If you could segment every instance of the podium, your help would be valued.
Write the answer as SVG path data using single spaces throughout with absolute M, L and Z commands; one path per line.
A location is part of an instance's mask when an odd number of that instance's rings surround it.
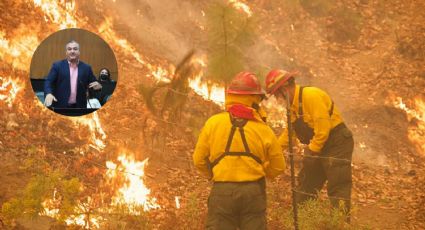
M 111 96 L 114 91 L 116 87 L 117 81 L 110 81 L 108 82 L 100 82 L 103 88 L 98 92 L 96 92 L 94 96 L 98 99 L 102 106 L 104 105 Z M 69 116 L 79 116 L 87 114 L 97 110 L 98 109 L 86 108 L 48 108 L 57 113 Z M 45 79 L 39 79 L 31 78 L 31 84 L 34 92 L 38 99 L 43 103 L 45 98 L 44 91 L 44 83 Z
M 91 113 L 97 110 L 98 109 L 86 108 L 59 108 L 49 107 L 49 109 L 57 113 L 68 116 L 79 116 Z

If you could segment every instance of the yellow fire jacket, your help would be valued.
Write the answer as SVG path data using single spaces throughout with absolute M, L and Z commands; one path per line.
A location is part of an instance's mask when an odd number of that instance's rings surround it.
M 230 181 L 235 182 L 250 181 L 254 181 L 266 176 L 269 178 L 274 178 L 285 170 L 285 163 L 282 150 L 272 129 L 261 121 L 256 121 L 250 120 L 244 127 L 245 136 L 249 147 L 252 153 L 261 159 L 262 165 L 256 162 L 252 157 L 246 156 L 226 156 L 213 168 L 212 181 Z M 225 150 L 232 125 L 228 112 L 224 112 L 215 115 L 208 119 L 200 134 L 193 156 L 194 165 L 205 175 L 211 177 L 211 172 L 208 167 L 207 158 L 211 163 L 220 156 Z M 237 130 L 234 135 L 230 151 L 235 152 L 243 152 L 245 150 L 240 133 Z
M 320 152 L 328 138 L 330 130 L 339 124 L 343 122 L 341 115 L 336 105 L 334 103 L 333 113 L 330 118 L 329 114 L 331 107 L 332 101 L 328 94 L 319 88 L 313 87 L 304 87 L 302 93 L 303 119 L 314 131 L 314 135 L 308 146 L 311 151 Z M 300 85 L 296 85 L 294 97 L 291 107 L 291 121 L 294 123 L 298 116 Z M 284 150 L 288 145 L 288 130 L 285 128 L 279 138 L 279 142 Z M 293 132 L 294 136 L 293 137 L 295 141 L 295 132 Z

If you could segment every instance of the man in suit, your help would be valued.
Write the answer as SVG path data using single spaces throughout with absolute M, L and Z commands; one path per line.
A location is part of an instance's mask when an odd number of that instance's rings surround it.
M 45 99 L 44 103 L 47 107 L 52 106 L 56 108 L 87 108 L 87 89 L 91 88 L 94 90 L 99 90 L 102 88 L 101 84 L 97 82 L 90 65 L 86 64 L 79 60 L 80 51 L 79 44 L 73 40 L 66 44 L 66 53 L 67 59 L 66 59 L 53 63 L 52 67 L 45 81 L 44 87 Z

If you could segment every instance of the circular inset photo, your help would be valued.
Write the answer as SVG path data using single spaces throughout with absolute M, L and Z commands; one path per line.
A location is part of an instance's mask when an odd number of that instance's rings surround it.
M 111 97 L 116 86 L 118 78 L 117 62 L 114 53 L 108 44 L 100 37 L 94 33 L 81 29 L 66 29 L 54 33 L 47 37 L 37 48 L 32 58 L 30 69 L 30 77 L 33 90 L 39 100 L 51 110 L 62 115 L 73 116 L 81 116 L 95 111 L 103 106 Z

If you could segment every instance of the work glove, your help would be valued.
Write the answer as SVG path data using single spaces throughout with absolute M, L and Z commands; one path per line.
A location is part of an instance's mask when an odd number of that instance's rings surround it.
M 57 99 L 52 95 L 54 94 L 47 94 L 45 98 L 44 103 L 45 106 L 50 107 L 52 105 L 53 101 L 57 102 Z
M 316 157 L 314 157 L 319 155 L 320 154 L 311 150 L 307 147 L 305 147 L 304 150 L 304 156 L 303 163 L 304 167 L 309 168 L 315 167 L 313 166 L 318 163 L 316 162 L 319 162 L 319 158 Z

